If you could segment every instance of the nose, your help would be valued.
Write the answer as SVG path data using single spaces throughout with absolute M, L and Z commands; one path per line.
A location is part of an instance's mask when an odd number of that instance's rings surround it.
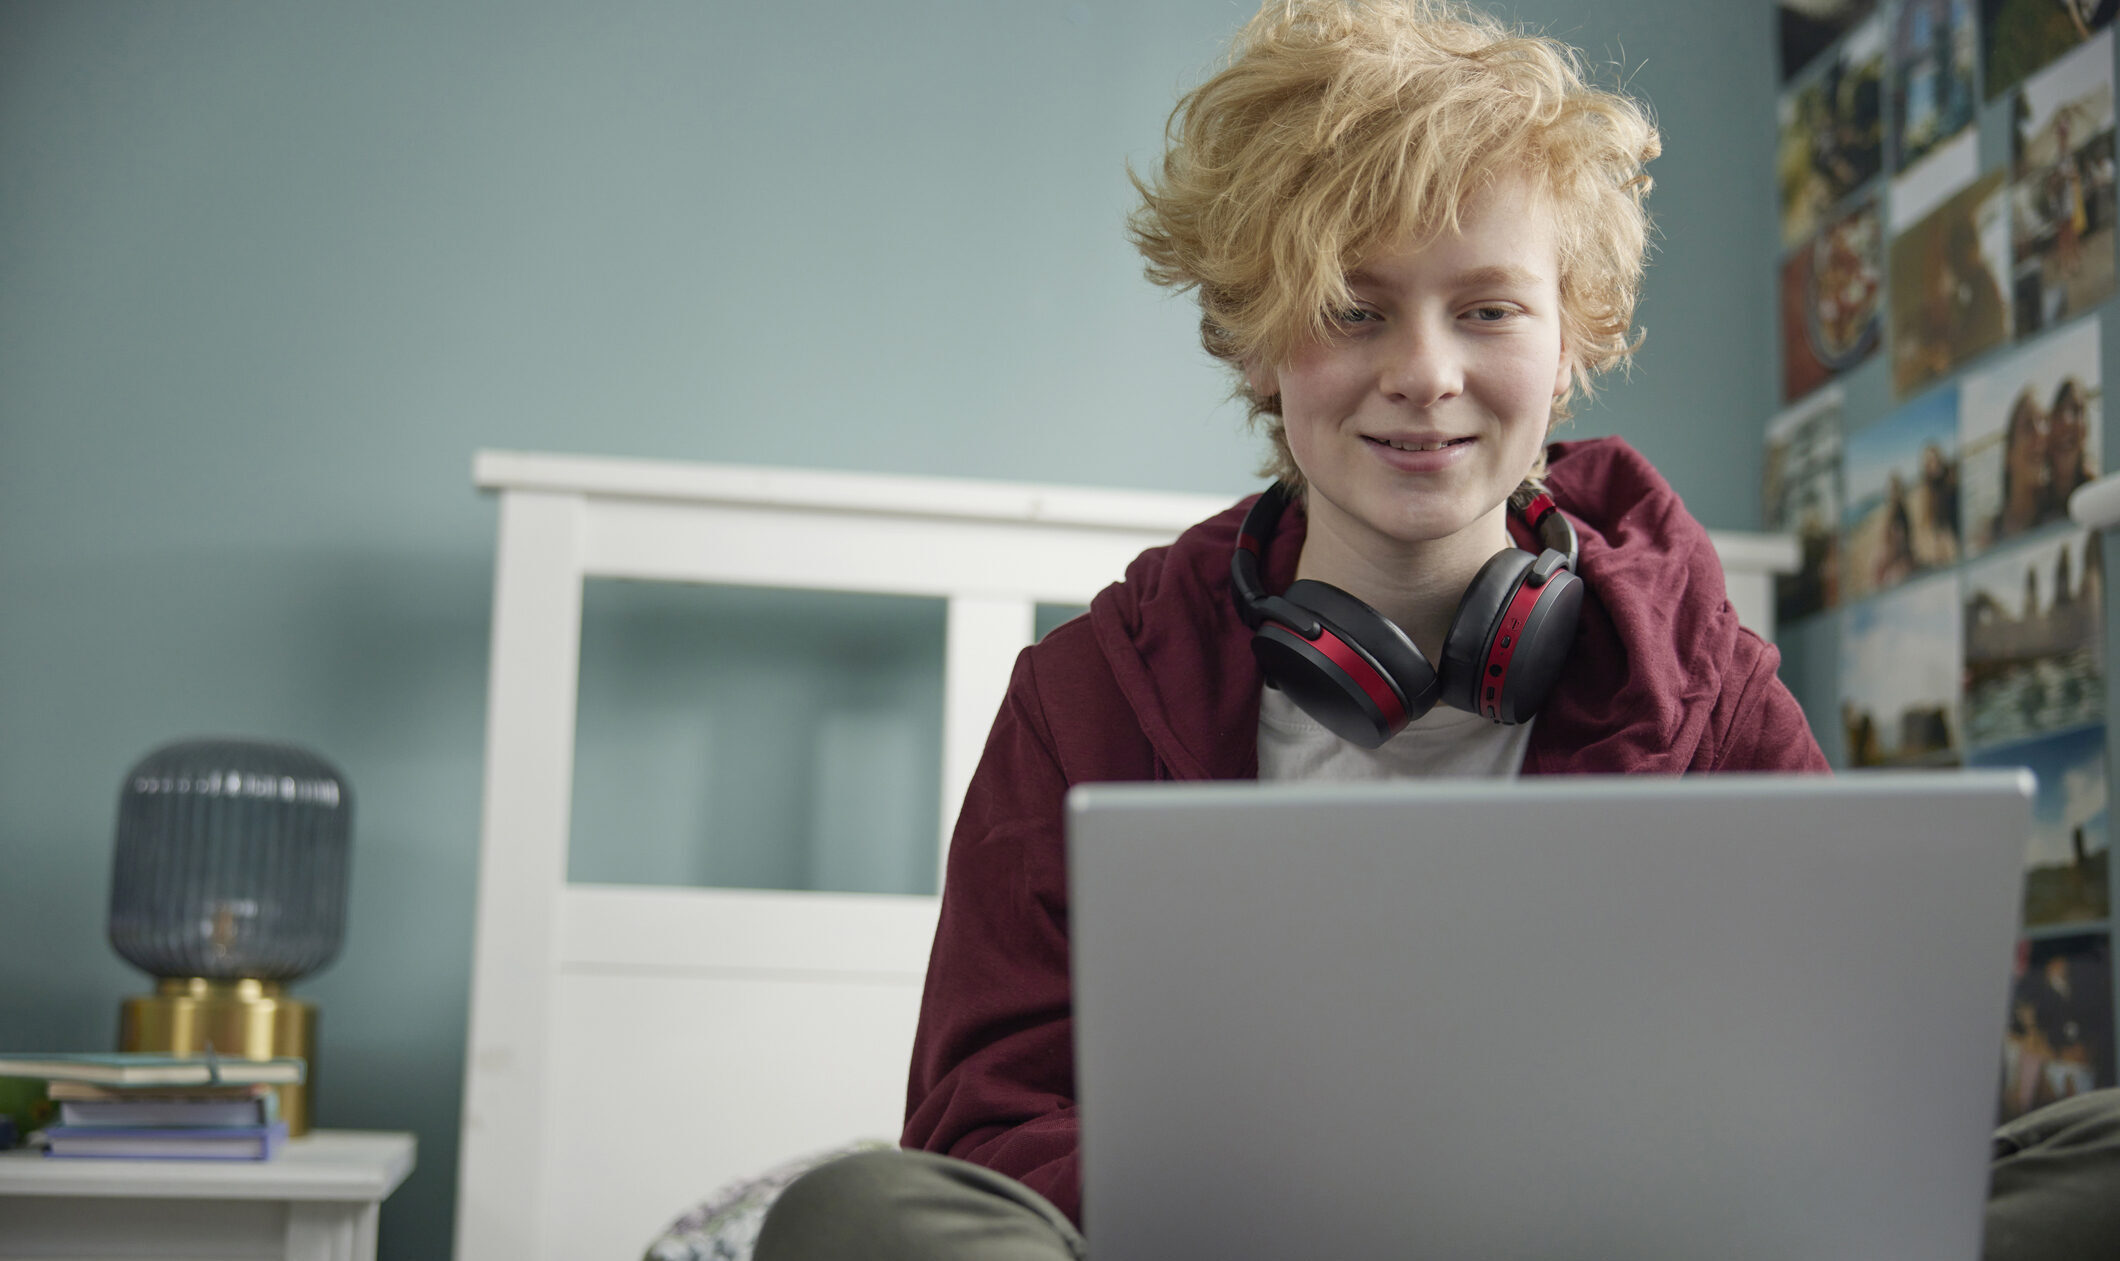
M 1464 365 L 1461 350 L 1446 328 L 1432 327 L 1428 320 L 1404 320 L 1393 330 L 1395 335 L 1382 340 L 1378 387 L 1388 398 L 1425 408 L 1460 394 L 1464 388 Z

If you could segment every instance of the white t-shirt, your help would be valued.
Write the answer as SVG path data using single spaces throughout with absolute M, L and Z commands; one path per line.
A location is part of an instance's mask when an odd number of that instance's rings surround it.
M 1258 736 L 1259 780 L 1377 780 L 1410 777 L 1513 777 L 1519 774 L 1528 745 L 1531 722 L 1510 726 L 1440 704 L 1377 749 L 1368 750 L 1341 739 L 1303 712 L 1287 695 L 1272 687 L 1263 687 Z

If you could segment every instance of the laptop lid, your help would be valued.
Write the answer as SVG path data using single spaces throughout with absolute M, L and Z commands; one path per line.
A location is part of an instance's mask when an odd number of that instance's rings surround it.
M 1599 1261 L 1975 1258 L 2033 780 L 2013 771 L 1964 773 L 1078 787 L 1068 800 L 1075 1027 L 1087 1233 L 1095 1261 L 1236 1257 L 1595 1258 Z

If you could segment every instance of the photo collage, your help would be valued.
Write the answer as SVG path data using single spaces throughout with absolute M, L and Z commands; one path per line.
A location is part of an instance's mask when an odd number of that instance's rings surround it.
M 2003 1036 L 1997 1111 L 2005 1119 L 2083 1090 L 2120 1084 L 2115 1067 L 2103 538 L 2069 521 L 2069 495 L 2105 471 L 2101 309 L 2115 292 L 2114 4 L 2077 0 L 1779 0 L 1782 66 L 1779 148 L 1782 411 L 1765 431 L 1764 527 L 1796 537 L 1801 567 L 1777 581 L 1776 621 L 1789 628 L 1830 611 L 1838 618 L 1837 709 L 1847 767 L 2029 767 L 2039 784 L 2026 854 L 2023 929 Z M 1851 389 L 1850 375 L 1875 359 L 1882 388 Z

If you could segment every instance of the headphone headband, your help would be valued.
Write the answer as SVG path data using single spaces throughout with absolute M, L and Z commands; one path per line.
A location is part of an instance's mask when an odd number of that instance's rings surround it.
M 1443 646 L 1440 669 L 1433 667 L 1400 626 L 1347 592 L 1315 580 L 1298 580 L 1281 596 L 1266 593 L 1262 562 L 1293 493 L 1278 480 L 1259 495 L 1241 524 L 1231 563 L 1232 593 L 1237 612 L 1253 633 L 1252 648 L 1264 677 L 1335 734 L 1364 747 L 1376 748 L 1439 701 L 1508 725 L 1529 720 L 1566 663 L 1583 591 L 1574 571 L 1580 547 L 1574 526 L 1543 489 L 1519 489 L 1508 506 L 1539 540 L 1544 552 L 1537 556 L 1510 545 L 1486 562 L 1460 601 Z
M 1238 610 L 1247 626 L 1256 629 L 1265 615 L 1259 608 L 1269 598 L 1262 580 L 1263 556 L 1292 495 L 1284 482 L 1277 480 L 1259 495 L 1242 522 L 1232 563 L 1232 577 Z M 1521 505 L 1513 494 L 1508 501 L 1510 509 L 1531 528 L 1544 548 L 1562 554 L 1571 573 L 1579 567 L 1579 540 L 1575 527 L 1543 488 L 1531 492 Z
M 1232 578 L 1238 612 L 1248 627 L 1256 630 L 1266 615 L 1261 607 L 1269 599 L 1261 578 L 1262 557 L 1267 544 L 1273 536 L 1288 501 L 1288 491 L 1284 483 L 1277 480 L 1260 495 L 1248 512 L 1240 528 L 1236 549 L 1232 559 Z
M 1509 505 L 1533 530 L 1545 548 L 1565 556 L 1568 569 L 1575 571 L 1579 560 L 1579 540 L 1574 528 L 1549 494 L 1542 488 L 1533 492 L 1524 504 L 1518 506 L 1513 495 Z

